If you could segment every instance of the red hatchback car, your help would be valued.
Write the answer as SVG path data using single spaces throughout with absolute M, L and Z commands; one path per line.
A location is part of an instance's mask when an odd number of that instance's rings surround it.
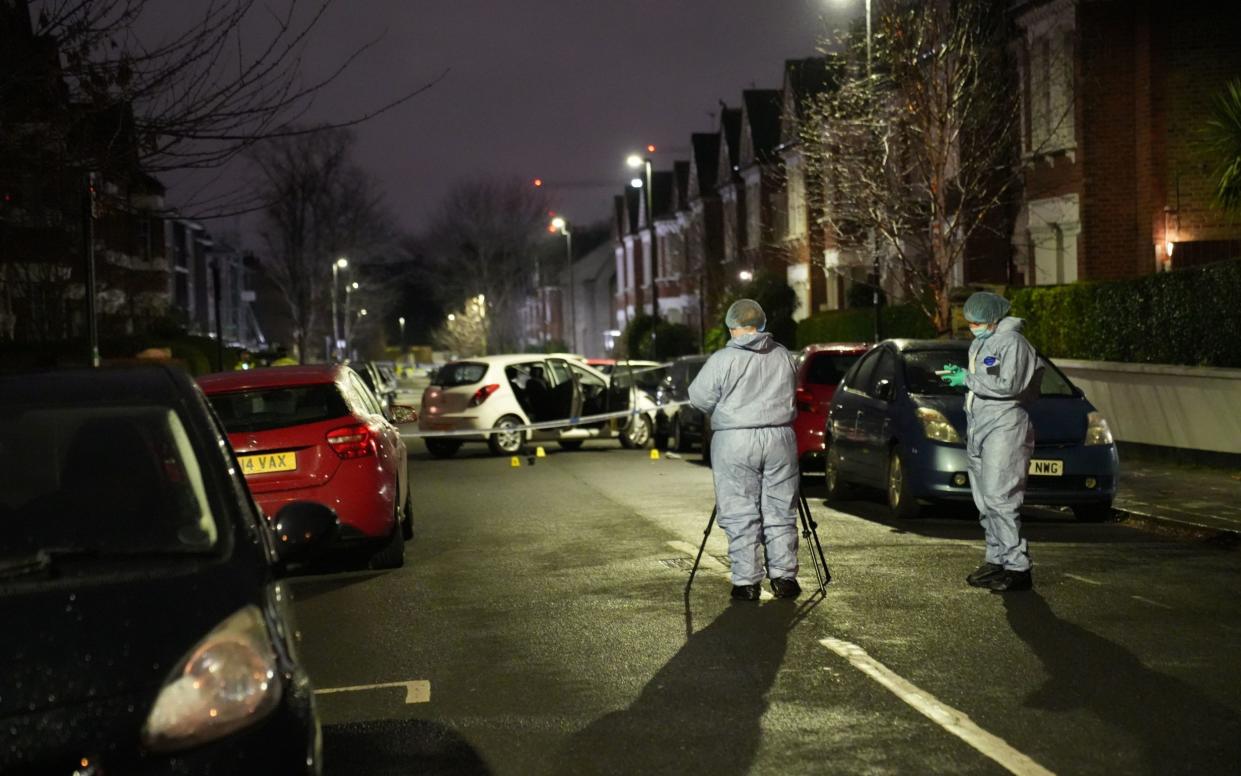
M 825 430 L 830 404 L 836 388 L 847 371 L 871 347 L 863 343 L 812 344 L 803 350 L 799 358 L 796 395 L 797 416 L 794 422 L 798 445 L 799 461 L 804 472 L 822 474 L 824 470 Z
M 407 451 L 398 429 L 353 368 L 341 364 L 258 369 L 206 375 L 197 380 L 224 426 L 250 490 L 263 512 L 270 518 L 286 504 L 298 501 L 316 501 L 334 509 L 341 523 L 341 545 L 368 549 L 371 568 L 393 568 L 403 565 L 405 540 L 412 536 L 412 502 L 406 465 Z

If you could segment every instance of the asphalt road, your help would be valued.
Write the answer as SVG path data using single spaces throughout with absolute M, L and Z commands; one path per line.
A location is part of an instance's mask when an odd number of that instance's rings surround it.
M 981 531 L 970 515 L 942 512 L 905 524 L 888 519 L 879 504 L 861 501 L 828 510 L 817 485 L 806 487 L 834 577 L 825 598 L 730 604 L 722 531 L 711 533 L 705 565 L 686 600 L 683 585 L 713 502 L 709 472 L 692 457 L 651 461 L 646 453 L 599 441 L 571 454 L 548 447 L 548 457 L 517 469 L 473 446 L 451 461 L 433 460 L 411 443 L 417 511 L 416 531 L 403 570 L 300 578 L 295 585 L 304 656 L 319 694 L 329 774 L 646 774 L 991 773 L 1170 774 L 1236 773 L 1241 747 L 1241 554 L 1198 544 L 1172 542 L 1120 524 L 1084 525 L 1056 512 L 1033 513 L 1027 520 L 1037 590 L 1004 596 L 967 587 L 962 577 L 982 559 Z M 812 577 L 803 547 L 803 586 Z

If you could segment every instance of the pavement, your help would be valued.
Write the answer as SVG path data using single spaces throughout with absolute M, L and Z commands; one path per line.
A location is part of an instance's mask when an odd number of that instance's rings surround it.
M 1114 506 L 1122 521 L 1143 527 L 1231 545 L 1241 544 L 1241 468 L 1228 468 L 1134 458 L 1122 454 L 1120 486 Z

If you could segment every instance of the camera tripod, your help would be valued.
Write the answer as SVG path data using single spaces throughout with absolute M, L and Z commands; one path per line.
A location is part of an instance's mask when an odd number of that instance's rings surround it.
M 825 595 L 827 584 L 831 582 L 831 576 L 817 532 L 817 524 L 812 517 L 808 502 L 799 487 L 796 501 L 796 505 L 800 520 L 802 537 L 807 543 L 812 565 L 818 585 L 818 592 Z M 695 559 L 685 590 L 687 598 L 695 576 L 708 538 L 718 514 L 718 504 L 712 510 L 696 559 Z

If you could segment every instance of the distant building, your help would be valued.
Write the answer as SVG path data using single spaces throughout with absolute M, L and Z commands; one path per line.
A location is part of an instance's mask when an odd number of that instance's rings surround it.
M 1241 256 L 1241 223 L 1212 207 L 1208 165 L 1195 147 L 1213 97 L 1241 72 L 1241 5 L 1190 0 L 1174 3 L 1145 0 L 1020 0 L 1011 4 L 1018 35 L 1012 46 L 1018 63 L 1022 110 L 1021 147 L 1025 188 L 1013 234 L 1016 275 L 1030 285 L 1120 278 Z

